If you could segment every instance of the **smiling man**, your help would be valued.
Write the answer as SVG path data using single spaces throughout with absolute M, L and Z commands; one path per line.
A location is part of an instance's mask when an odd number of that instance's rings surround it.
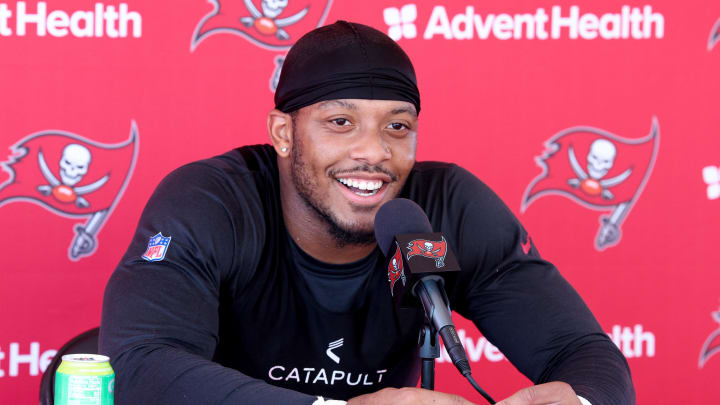
M 413 104 L 404 101 L 345 99 L 319 102 L 288 114 L 275 110 L 269 114 L 268 127 L 279 157 L 279 169 L 284 175 L 280 179 L 283 213 L 288 230 L 300 247 L 315 258 L 330 263 L 346 263 L 366 257 L 375 247 L 373 222 L 376 212 L 382 204 L 398 195 L 415 162 L 417 110 Z
M 503 405 L 536 404 L 634 404 L 634 393 L 626 361 L 595 320 L 578 295 L 551 264 L 541 258 L 524 229 L 494 193 L 470 173 L 454 164 L 415 161 L 420 103 L 414 70 L 408 56 L 388 36 L 367 26 L 341 21 L 308 33 L 288 52 L 267 124 L 272 144 L 242 147 L 213 158 L 186 165 L 164 179 L 147 204 L 130 247 L 110 279 L 105 293 L 100 341 L 101 353 L 109 355 L 117 376 L 116 404 L 331 404 L 470 404 L 456 395 L 414 388 L 419 377 L 417 338 L 424 316 L 420 308 L 393 311 L 384 260 L 373 236 L 373 222 L 380 205 L 396 197 L 411 198 L 425 210 L 434 229 L 445 234 L 463 269 L 454 284 L 447 287 L 452 308 L 473 322 L 534 384 L 501 401 Z

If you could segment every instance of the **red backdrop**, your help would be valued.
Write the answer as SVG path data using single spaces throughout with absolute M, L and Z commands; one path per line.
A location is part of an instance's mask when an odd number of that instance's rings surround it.
M 720 401 L 716 383 L 720 377 L 720 292 L 717 260 L 720 223 L 720 115 L 717 104 L 720 84 L 720 3 L 660 1 L 565 1 L 437 0 L 413 3 L 409 0 L 330 1 L 291 0 L 275 20 L 255 1 L 255 15 L 240 0 L 104 1 L 0 2 L 0 208 L 2 263 L 0 269 L 0 403 L 35 404 L 40 376 L 53 354 L 69 338 L 100 323 L 101 300 L 105 283 L 128 244 L 144 203 L 160 179 L 176 166 L 242 145 L 268 142 L 264 119 L 272 104 L 272 81 L 287 46 L 314 26 L 342 18 L 365 23 L 391 34 L 415 61 L 422 98 L 418 158 L 459 162 L 493 187 L 526 226 L 542 255 L 554 262 L 585 299 L 605 329 L 629 359 L 640 404 Z M 498 399 L 529 383 L 468 322 L 458 319 L 479 383 Z M 437 388 L 462 394 L 479 403 L 484 402 L 447 362 L 439 365 Z

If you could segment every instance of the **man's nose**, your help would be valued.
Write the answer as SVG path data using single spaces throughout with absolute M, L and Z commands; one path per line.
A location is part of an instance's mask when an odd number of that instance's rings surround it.
M 392 155 L 389 145 L 387 143 L 381 130 L 373 129 L 361 130 L 356 142 L 352 144 L 350 152 L 350 157 L 355 160 L 364 162 L 369 165 L 376 165 L 390 159 Z

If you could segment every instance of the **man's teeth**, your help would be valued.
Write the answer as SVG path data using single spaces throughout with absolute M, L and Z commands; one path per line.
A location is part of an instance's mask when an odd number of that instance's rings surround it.
M 383 184 L 383 180 L 363 180 L 353 179 L 339 178 L 338 181 L 346 186 L 355 188 L 361 190 L 365 190 L 369 192 L 365 193 L 360 193 L 355 191 L 356 194 L 364 196 L 373 195 L 381 188 Z

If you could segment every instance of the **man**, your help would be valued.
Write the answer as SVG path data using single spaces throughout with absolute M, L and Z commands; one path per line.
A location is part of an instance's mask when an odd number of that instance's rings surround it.
M 178 169 L 163 180 L 147 204 L 131 246 L 109 281 L 104 301 L 100 343 L 101 352 L 110 356 L 117 376 L 116 398 L 117 404 L 328 404 L 347 399 L 349 404 L 465 404 L 470 402 L 454 395 L 413 388 L 418 380 L 417 336 L 424 319 L 421 309 L 393 312 L 383 258 L 373 238 L 373 218 L 382 204 L 398 196 L 412 199 L 425 209 L 435 230 L 443 232 L 454 249 L 463 270 L 454 285 L 447 285 L 452 308 L 471 320 L 535 384 L 504 400 L 502 404 L 578 404 L 589 401 L 594 405 L 635 403 L 628 365 L 581 300 L 551 264 L 541 259 L 524 229 L 491 190 L 469 173 L 453 164 L 415 162 L 420 98 L 411 61 L 395 42 L 368 26 L 341 21 L 312 31 L 299 40 L 287 56 L 275 95 L 276 108 L 267 115 L 268 130 L 273 144 L 240 148 Z

